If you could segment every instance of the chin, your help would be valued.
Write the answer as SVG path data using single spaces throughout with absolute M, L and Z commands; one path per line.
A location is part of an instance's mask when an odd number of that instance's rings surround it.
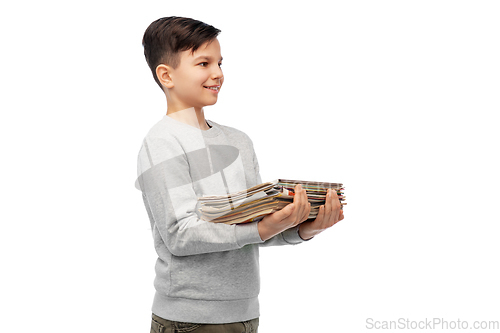
M 207 103 L 204 105 L 208 106 L 216 104 L 217 100 L 215 100 L 215 101 Z

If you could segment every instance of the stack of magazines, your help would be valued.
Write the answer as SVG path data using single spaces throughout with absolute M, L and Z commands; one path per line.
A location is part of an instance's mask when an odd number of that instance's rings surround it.
M 320 206 L 325 204 L 325 199 L 328 189 L 336 190 L 342 206 L 346 204 L 343 192 L 344 188 L 342 183 L 333 183 L 279 179 L 274 181 L 260 184 L 245 190 L 227 195 L 211 196 L 205 196 L 198 198 L 200 204 L 199 209 L 201 218 L 209 222 L 231 224 L 251 222 L 259 219 L 264 216 L 280 210 L 289 204 L 293 202 L 295 185 L 300 184 L 306 191 L 308 200 L 311 204 L 311 210 L 308 219 L 313 219 L 317 216 Z

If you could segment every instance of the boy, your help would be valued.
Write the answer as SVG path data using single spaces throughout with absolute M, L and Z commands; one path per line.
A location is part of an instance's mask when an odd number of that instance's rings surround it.
M 343 219 L 339 201 L 335 190 L 328 194 L 326 203 L 315 220 L 306 222 L 310 209 L 305 190 L 297 185 L 294 202 L 283 209 L 254 222 L 232 225 L 213 223 L 199 219 L 197 198 L 204 195 L 219 195 L 240 191 L 261 183 L 258 163 L 250 138 L 241 131 L 205 119 L 203 106 L 216 104 L 224 79 L 221 67 L 222 57 L 217 36 L 221 31 L 198 20 L 178 17 L 166 17 L 153 22 L 146 30 L 143 39 L 145 57 L 155 80 L 167 98 L 167 114 L 153 126 L 144 139 L 138 158 L 138 182 L 151 225 L 155 247 L 158 257 L 155 268 L 156 273 L 151 332 L 257 332 L 259 309 L 258 299 L 259 287 L 259 246 L 297 244 L 310 238 Z

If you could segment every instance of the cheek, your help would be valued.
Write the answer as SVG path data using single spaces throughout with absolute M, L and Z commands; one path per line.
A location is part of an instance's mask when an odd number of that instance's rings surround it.
M 199 85 L 203 85 L 205 83 L 209 80 L 209 76 L 205 73 L 204 72 L 200 72 L 195 74 L 197 75 L 192 77 L 196 77 L 196 81 Z
M 191 88 L 196 87 L 201 85 L 206 81 L 206 77 L 202 71 L 196 70 L 196 68 L 191 68 L 193 69 L 187 69 L 183 71 L 183 74 L 181 78 L 182 83 L 181 83 L 183 87 L 187 88 Z
M 201 85 L 206 82 L 207 78 L 205 71 L 197 69 L 198 68 L 194 68 L 188 72 L 186 72 L 186 78 L 191 85 Z

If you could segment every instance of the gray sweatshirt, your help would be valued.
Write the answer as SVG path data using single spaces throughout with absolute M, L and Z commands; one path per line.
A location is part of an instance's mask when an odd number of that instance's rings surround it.
M 263 243 L 259 235 L 256 222 L 235 225 L 219 224 L 201 220 L 198 211 L 199 206 L 197 198 L 206 195 L 221 195 L 243 190 L 261 183 L 258 162 L 250 138 L 241 131 L 206 120 L 211 128 L 205 131 L 183 123 L 166 115 L 153 126 L 144 139 L 138 155 L 138 178 L 136 185 L 142 192 L 143 201 L 150 220 L 155 249 L 158 255 L 155 268 L 156 274 L 154 285 L 156 291 L 152 308 L 154 314 L 167 320 L 198 323 L 227 323 L 249 320 L 259 317 L 258 293 L 260 288 L 259 265 L 259 246 L 295 244 L 302 242 L 297 227 L 287 230 Z

